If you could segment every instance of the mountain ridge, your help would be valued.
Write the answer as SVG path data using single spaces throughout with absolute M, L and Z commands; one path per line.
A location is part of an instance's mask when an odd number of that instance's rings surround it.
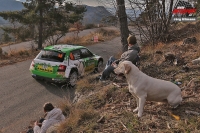
M 113 16 L 112 15 L 109 11 L 107 11 L 105 7 L 101 6 L 96 6 L 96 7 L 85 5 L 83 6 L 86 6 L 87 11 L 84 14 L 84 16 L 82 22 L 84 24 L 97 24 L 101 22 L 102 18 L 109 16 Z M 0 12 L 5 11 L 18 11 L 23 9 L 24 7 L 22 3 L 18 1 L 12 0 L 0 0 Z M 2 18 L 0 18 L 0 24 L 3 25 L 7 24 L 8 22 Z

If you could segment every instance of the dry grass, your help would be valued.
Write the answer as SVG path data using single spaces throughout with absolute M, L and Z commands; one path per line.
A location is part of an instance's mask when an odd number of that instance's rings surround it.
M 136 107 L 136 102 L 133 96 L 128 91 L 128 87 L 118 88 L 112 85 L 112 80 L 108 83 L 100 83 L 95 80 L 95 75 L 88 76 L 79 81 L 76 92 L 77 91 L 80 98 L 74 105 L 74 113 L 69 116 L 64 124 L 60 126 L 59 132 L 60 131 L 68 133 L 75 132 L 116 132 L 120 133 L 145 132 L 178 133 L 186 132 L 190 133 L 194 133 L 200 132 L 200 120 L 196 113 L 200 113 L 199 103 L 200 91 L 200 78 L 199 73 L 200 67 L 191 63 L 192 60 L 200 56 L 199 48 L 200 44 L 200 33 L 195 34 L 198 41 L 194 44 L 182 45 L 182 41 L 175 42 L 166 44 L 160 43 L 154 46 L 143 46 L 141 52 L 141 61 L 140 70 L 153 77 L 163 79 L 169 80 L 173 82 L 177 81 L 181 82 L 180 88 L 182 88 L 183 103 L 176 109 L 172 109 L 167 103 L 160 104 L 153 102 L 146 102 L 143 117 L 139 119 L 137 118 L 137 114 L 131 111 Z M 185 62 L 176 66 L 164 60 L 164 54 L 167 52 L 172 52 Z M 183 65 L 187 65 L 189 67 L 189 71 L 185 72 L 183 69 Z M 96 122 L 102 116 L 102 122 Z M 82 115 L 86 115 L 84 121 Z M 159 54 L 155 51 L 162 51 Z M 192 112 L 193 110 L 194 113 L 188 113 L 188 111 Z
M 0 55 L 0 67 L 10 64 L 12 64 L 23 61 L 34 58 L 34 57 L 40 52 L 32 49 L 33 50 L 28 50 L 22 49 L 18 51 L 13 51 L 9 54 L 5 53 Z
M 119 31 L 115 30 L 109 30 L 102 28 L 101 28 L 97 30 L 93 33 L 89 33 L 91 34 L 85 36 L 79 37 L 73 36 L 75 37 L 67 37 L 60 42 L 59 43 L 73 44 L 77 44 L 85 46 L 90 45 L 97 43 L 98 42 L 94 42 L 93 38 L 94 36 L 98 36 L 98 40 L 99 42 L 103 41 L 107 41 L 112 39 L 115 38 L 115 37 L 120 35 Z
M 61 126 L 59 130 L 63 131 L 69 128 L 68 132 L 122 132 L 120 133 L 127 132 L 169 132 L 199 132 L 199 118 L 189 114 L 185 114 L 185 110 L 194 110 L 196 107 L 198 113 L 198 105 L 197 101 L 193 101 L 185 99 L 181 106 L 177 110 L 173 110 L 165 104 L 159 105 L 155 103 L 151 102 L 147 102 L 145 109 L 144 116 L 139 120 L 135 114 L 131 112 L 136 106 L 135 100 L 127 90 L 127 88 L 116 88 L 111 85 L 101 88 L 101 90 L 97 91 L 98 87 L 94 90 L 98 92 L 92 95 L 91 94 L 89 99 L 88 96 L 85 100 L 81 100 L 78 105 L 82 105 L 82 109 L 74 110 L 77 115 L 73 116 L 73 115 L 67 118 L 66 126 L 71 125 L 77 125 L 75 126 L 70 126 L 70 128 Z M 78 121 L 83 117 L 78 113 L 83 112 L 88 109 L 87 108 L 91 108 L 90 112 L 91 110 L 99 112 L 92 117 L 96 119 L 85 119 L 84 122 L 80 123 L 77 126 Z M 100 116 L 104 116 L 105 120 L 100 123 L 96 122 Z M 99 101 L 104 99 L 105 103 L 100 106 Z M 176 116 L 180 117 L 180 120 L 176 120 L 175 117 Z M 86 106 L 85 104 L 90 105 L 95 105 L 95 107 L 90 106 Z
M 66 121 L 58 127 L 58 132 L 64 133 L 85 132 L 89 133 L 100 132 L 108 132 L 127 133 L 138 132 L 181 133 L 183 132 L 194 133 L 200 132 L 200 117 L 194 113 L 187 113 L 187 111 L 192 111 L 200 114 L 199 102 L 200 92 L 200 78 L 199 73 L 200 67 L 191 63 L 192 60 L 198 58 L 200 55 L 200 33 L 193 34 L 197 39 L 197 43 L 195 44 L 182 45 L 182 41 L 178 41 L 169 43 L 168 44 L 160 43 L 158 45 L 150 46 L 147 45 L 142 47 L 141 52 L 141 61 L 140 70 L 149 75 L 156 78 L 165 79 L 173 82 L 180 81 L 182 85 L 179 85 L 182 90 L 183 101 L 177 109 L 173 109 L 167 104 L 158 104 L 154 102 L 146 102 L 143 117 L 139 119 L 137 118 L 137 114 L 131 111 L 136 107 L 136 102 L 133 96 L 128 91 L 128 87 L 118 88 L 112 85 L 112 81 L 105 83 L 100 83 L 94 78 L 98 75 L 88 75 L 78 82 L 76 90 L 76 94 L 78 97 L 75 103 L 70 103 L 68 100 L 61 102 L 59 106 L 63 111 L 66 117 Z M 181 59 L 184 62 L 176 66 L 164 60 L 164 55 L 166 52 L 171 52 Z M 19 52 L 17 57 L 10 55 L 6 55 L 3 59 L 14 60 L 18 57 L 31 58 L 28 55 L 32 55 L 31 50 L 29 54 L 26 52 Z M 86 43 L 86 45 L 94 43 L 91 40 L 83 39 L 76 43 L 82 44 Z M 108 36 L 114 32 L 109 33 L 101 31 L 102 36 Z M 187 65 L 190 71 L 186 72 L 183 69 L 183 65 Z M 87 38 L 90 39 L 95 33 Z M 158 55 L 157 51 L 161 51 Z M 119 57 L 119 54 L 115 55 Z
M 196 32 L 199 32 L 200 22 L 200 21 L 196 21 L 198 22 L 193 22 L 183 23 L 185 22 L 180 23 L 176 23 L 172 25 L 170 29 L 172 29 L 169 32 L 169 37 L 171 38 L 168 38 L 168 41 L 178 41 L 176 40 L 180 41 L 189 36 L 193 36 Z
M 90 109 L 83 109 L 85 110 L 75 108 L 70 114 L 69 116 L 64 123 L 62 123 L 58 129 L 58 132 L 60 133 L 64 133 L 81 132 L 93 132 L 96 128 L 97 126 L 96 121 L 98 120 L 99 116 L 98 112 L 94 111 L 96 110 Z

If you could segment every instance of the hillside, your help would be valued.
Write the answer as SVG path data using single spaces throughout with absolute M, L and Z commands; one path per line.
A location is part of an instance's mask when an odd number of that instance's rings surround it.
M 0 6 L 1 4 L 0 8 L 0 12 L 5 11 L 13 11 L 22 10 L 23 8 L 23 7 L 22 3 L 15 0 L 0 0 Z M 0 25 L 5 25 L 9 22 L 5 21 L 1 16 L 0 18 Z
M 200 132 L 200 120 L 198 116 L 200 115 L 199 101 L 200 93 L 200 80 L 199 72 L 200 68 L 199 64 L 193 64 L 192 61 L 200 56 L 200 33 L 198 31 L 190 34 L 189 38 L 180 40 L 181 41 L 176 40 L 170 43 L 162 43 L 152 46 L 147 45 L 142 47 L 141 52 L 141 62 L 139 69 L 143 72 L 152 77 L 170 81 L 179 86 L 182 90 L 182 94 L 183 100 L 181 104 L 178 108 L 174 109 L 165 103 L 159 104 L 155 102 L 146 102 L 142 118 L 138 119 L 137 114 L 132 112 L 132 111 L 136 106 L 135 98 L 129 93 L 128 88 L 126 84 L 126 80 L 115 76 L 106 82 L 100 82 L 95 78 L 99 75 L 91 75 L 86 77 L 79 81 L 76 90 L 76 97 L 72 103 L 66 101 L 59 104 L 68 119 L 57 129 L 61 132 L 112 132 L 123 133 L 144 132 L 177 133 L 188 132 L 195 133 Z M 170 58 L 169 60 L 165 58 L 166 53 L 171 53 L 177 58 L 177 62 L 175 64 Z M 200 23 L 193 25 L 193 26 L 200 29 Z M 191 41 L 191 39 L 195 37 L 197 41 Z
M 93 7 L 91 6 L 86 6 L 87 11 L 85 13 L 83 19 L 83 24 L 92 24 L 90 23 L 95 24 L 97 24 L 101 22 L 102 18 L 110 16 L 112 16 L 112 14 L 106 10 L 106 8 L 102 6 Z

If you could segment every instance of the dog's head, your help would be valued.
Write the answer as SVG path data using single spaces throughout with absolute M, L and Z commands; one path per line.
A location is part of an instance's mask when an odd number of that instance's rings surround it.
M 132 67 L 130 66 L 133 65 L 132 62 L 128 61 L 122 61 L 124 62 L 120 63 L 116 69 L 114 69 L 114 71 L 117 75 L 124 74 L 128 74 L 131 70 Z

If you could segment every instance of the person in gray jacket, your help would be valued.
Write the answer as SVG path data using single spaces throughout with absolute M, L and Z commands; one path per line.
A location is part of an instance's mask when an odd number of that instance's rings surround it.
M 34 133 L 46 133 L 46 132 L 48 129 L 49 128 L 54 125 L 59 123 L 65 120 L 65 117 L 62 112 L 60 108 L 57 108 L 52 105 L 53 104 L 48 102 L 44 104 L 44 111 L 46 114 L 45 119 L 42 123 L 38 123 L 36 120 L 35 124 L 34 129 L 33 127 Z M 39 125 L 40 124 L 42 125 Z
M 137 43 L 136 37 L 134 35 L 130 35 L 127 39 L 128 45 L 128 50 L 124 52 L 121 56 L 121 58 L 117 60 L 112 56 L 110 57 L 102 74 L 100 78 L 101 81 L 103 81 L 109 78 L 111 73 L 114 73 L 114 70 L 120 62 L 122 62 L 126 60 L 130 61 L 134 64 L 137 65 L 137 63 L 139 60 L 139 55 L 138 55 L 140 51 L 140 49 Z

